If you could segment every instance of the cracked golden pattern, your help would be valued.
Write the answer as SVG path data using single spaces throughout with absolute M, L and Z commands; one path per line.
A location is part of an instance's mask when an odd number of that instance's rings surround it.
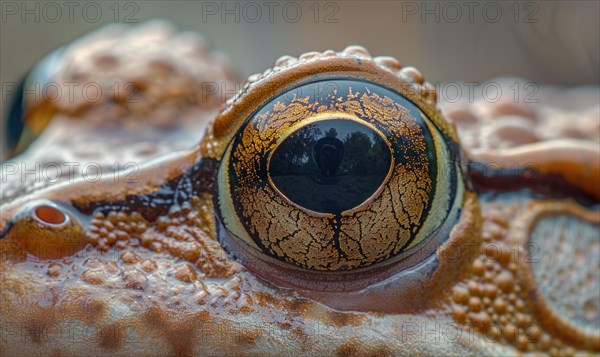
M 548 200 L 520 191 L 505 194 L 464 192 L 464 200 L 454 200 L 461 212 L 445 242 L 435 251 L 436 265 L 414 264 L 386 280 L 356 289 L 325 293 L 281 285 L 231 258 L 217 239 L 218 230 L 213 203 L 221 202 L 210 194 L 191 195 L 152 218 L 110 209 L 83 217 L 71 216 L 85 232 L 85 248 L 61 259 L 21 258 L 29 240 L 42 238 L 31 220 L 18 220 L 21 226 L 0 241 L 0 355 L 110 356 L 223 355 L 486 355 L 523 355 L 578 356 L 599 355 L 600 335 L 585 324 L 598 324 L 598 288 L 579 281 L 596 282 L 600 270 L 594 263 L 598 256 L 599 211 L 568 199 Z M 233 114 L 216 121 L 207 134 L 199 149 L 197 136 L 217 111 L 202 111 L 194 101 L 188 107 L 141 105 L 150 121 L 138 121 L 134 113 L 122 110 L 122 116 L 113 116 L 113 109 L 123 110 L 122 103 L 100 103 L 92 111 L 78 111 L 73 118 L 57 114 L 32 148 L 14 160 L 23 163 L 77 160 L 95 160 L 109 163 L 115 158 L 145 162 L 159 155 L 189 146 L 182 156 L 172 156 L 140 167 L 138 185 L 121 185 L 110 178 L 96 183 L 71 182 L 40 184 L 14 176 L 0 186 L 1 207 L 0 230 L 4 230 L 20 210 L 30 202 L 60 202 L 70 215 L 78 203 L 119 200 L 123 196 L 149 193 L 182 172 L 201 154 L 220 159 L 231 138 L 222 132 L 236 132 L 247 116 L 237 114 L 273 93 L 273 77 L 286 83 L 310 73 L 345 70 L 378 72 L 377 83 L 412 79 L 417 88 L 428 84 L 416 69 L 402 66 L 394 57 L 372 57 L 363 47 L 351 46 L 340 52 L 309 53 L 298 58 L 285 56 L 278 60 L 273 71 L 257 77 L 228 106 Z M 456 127 L 465 150 L 482 159 L 484 153 L 495 161 L 510 149 L 519 149 L 519 155 L 509 155 L 506 160 L 537 161 L 559 176 L 571 175 L 579 187 L 592 187 L 597 198 L 600 132 L 597 88 L 540 88 L 540 103 L 446 103 L 441 109 Z M 107 47 L 117 48 L 115 79 L 124 83 L 130 80 L 127 68 L 136 67 L 149 79 L 156 77 L 142 65 L 149 59 L 130 49 L 133 42 L 158 37 L 155 54 L 174 54 L 173 47 L 190 48 L 189 38 L 164 35 L 145 26 L 118 36 L 107 30 L 99 31 L 111 41 L 80 61 L 92 79 L 99 73 L 96 55 L 106 57 Z M 141 137 L 99 131 L 98 123 L 111 116 L 118 128 L 153 129 L 160 121 L 183 127 L 186 118 L 195 125 L 188 136 L 167 135 L 160 130 Z M 429 110 L 418 105 L 444 134 L 456 140 L 451 124 L 440 125 L 434 116 L 435 90 L 423 100 L 431 104 Z M 537 265 L 526 259 L 531 252 L 527 243 L 541 238 L 548 239 L 545 249 L 536 253 Z M 69 238 L 49 229 L 42 234 L 60 244 L 49 246 L 51 252 L 61 253 L 60 238 Z M 562 269 L 567 284 L 558 289 L 548 266 Z M 558 152 L 567 156 L 569 167 L 553 160 Z M 164 61 L 176 66 L 185 56 L 174 55 Z M 580 249 L 582 236 L 593 242 L 589 249 Z M 65 66 L 59 76 L 75 75 L 71 66 Z M 556 138 L 572 138 L 568 151 Z M 89 38 L 81 43 L 97 48 L 98 39 Z M 573 313 L 562 314 L 555 306 L 569 306 Z M 297 217 L 279 217 L 282 223 Z M 75 229 L 69 232 L 80 238 L 80 232 Z M 590 321 L 581 324 L 581 313 Z M 558 221 L 560 229 L 547 225 Z M 312 271 L 311 278 L 325 274 Z M 576 248 L 573 254 L 562 246 Z M 207 67 L 205 73 L 219 73 Z M 552 264 L 560 257 L 560 266 Z
M 327 270 L 338 270 L 369 266 L 399 254 L 408 242 L 416 236 L 422 224 L 424 212 L 429 208 L 432 184 L 423 129 L 407 109 L 390 98 L 371 92 L 365 83 L 364 88 L 350 88 L 345 96 L 334 89 L 320 102 L 314 101 L 308 96 L 302 98 L 294 97 L 289 104 L 279 101 L 255 116 L 241 131 L 239 143 L 231 149 L 231 167 L 236 180 L 233 195 L 239 200 L 241 220 L 256 243 L 268 253 L 291 263 L 308 269 Z M 281 195 L 271 183 L 256 184 L 261 181 L 259 175 L 264 158 L 272 153 L 285 134 L 308 121 L 340 116 L 362 120 L 389 133 L 388 141 L 403 143 L 398 154 L 404 160 L 395 162 L 391 173 L 375 195 L 358 207 L 339 215 L 315 213 L 294 205 Z

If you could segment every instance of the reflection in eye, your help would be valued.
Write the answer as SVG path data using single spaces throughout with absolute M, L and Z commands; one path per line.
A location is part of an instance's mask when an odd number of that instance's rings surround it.
M 309 210 L 324 213 L 340 213 L 358 206 L 375 193 L 390 171 L 391 156 L 389 147 L 382 136 L 369 127 L 348 119 L 332 119 L 309 124 L 293 133 L 283 141 L 275 151 L 270 161 L 269 174 L 275 186 L 289 199 L 294 203 Z
M 431 255 L 447 238 L 458 217 L 463 198 L 464 186 L 461 173 L 458 143 L 441 130 L 441 116 L 430 118 L 416 105 L 397 92 L 372 82 L 347 78 L 321 79 L 278 93 L 255 111 L 239 128 L 224 153 L 217 173 L 217 217 L 221 225 L 218 238 L 231 252 L 237 243 L 259 259 L 284 268 L 336 273 L 374 267 L 389 266 L 418 252 L 423 259 Z

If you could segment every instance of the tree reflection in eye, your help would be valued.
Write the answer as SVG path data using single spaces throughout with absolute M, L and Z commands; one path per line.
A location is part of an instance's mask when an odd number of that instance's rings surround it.
M 330 119 L 309 124 L 299 129 L 290 135 L 277 147 L 270 160 L 269 174 L 273 183 L 281 193 L 297 205 L 316 212 L 337 214 L 358 206 L 370 197 L 381 185 L 389 172 L 391 163 L 391 151 L 383 137 L 371 128 L 356 121 L 347 119 Z

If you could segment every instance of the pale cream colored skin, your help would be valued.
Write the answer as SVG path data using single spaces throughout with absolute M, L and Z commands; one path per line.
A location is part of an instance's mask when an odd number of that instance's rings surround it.
M 580 353 L 597 354 L 600 350 L 598 277 L 598 229 L 600 215 L 569 200 L 552 201 L 535 199 L 524 193 L 479 197 L 479 206 L 471 199 L 446 245 L 439 250 L 441 264 L 428 270 L 420 265 L 360 291 L 325 294 L 277 287 L 248 271 L 223 251 L 215 237 L 213 202 L 207 195 L 192 201 L 192 205 L 135 231 L 131 217 L 96 217 L 92 222 L 73 211 L 74 218 L 97 227 L 88 237 L 114 239 L 118 242 L 87 244 L 84 249 L 55 261 L 17 255 L 23 235 L 0 241 L 3 259 L 0 265 L 0 355 L 263 355 L 297 354 L 304 355 L 508 355 L 537 352 L 559 355 Z M 61 201 L 106 199 L 151 190 L 193 163 L 195 147 L 222 102 L 220 95 L 181 100 L 193 88 L 200 89 L 205 82 L 235 82 L 235 73 L 209 52 L 196 38 L 178 36 L 164 24 L 157 24 L 116 36 L 105 31 L 104 42 L 91 39 L 81 44 L 78 53 L 87 53 L 76 63 L 65 60 L 61 75 L 83 75 L 108 85 L 115 77 L 124 83 L 147 81 L 139 102 L 113 104 L 103 100 L 82 111 L 83 104 L 59 103 L 50 124 L 26 153 L 10 161 L 32 165 L 59 161 L 85 163 L 96 162 L 107 167 L 100 182 L 85 181 L 77 171 L 71 180 L 65 171 L 59 184 L 43 180 L 37 183 L 10 174 L 2 184 L 0 230 L 25 203 L 47 198 Z M 491 103 L 478 98 L 473 102 L 439 103 L 443 114 L 455 125 L 464 147 L 475 157 L 497 158 L 517 148 L 526 154 L 539 152 L 539 142 L 554 150 L 561 147 L 554 139 L 570 138 L 568 144 L 586 152 L 599 162 L 600 119 L 597 88 L 554 92 L 542 87 L 536 105 L 512 100 Z M 426 284 L 432 278 L 447 284 L 417 304 L 402 292 L 410 280 Z M 568 281 L 583 281 L 568 290 L 554 284 L 555 278 L 536 278 L 540 267 L 562 266 Z M 114 182 L 113 162 L 139 164 L 135 183 Z M 541 237 L 548 237 L 534 257 L 546 265 L 532 262 L 527 246 Z M 556 228 L 542 218 L 553 214 L 571 218 Z M 461 266 L 458 277 L 444 278 L 445 271 L 438 266 Z M 477 232 L 470 235 L 464 224 L 477 221 Z M 578 250 L 563 252 L 560 238 Z M 369 293 L 377 298 L 365 309 L 364 296 Z M 352 47 L 347 54 L 371 58 Z M 149 56 L 129 50 L 132 45 L 149 52 Z M 120 230 L 126 233 L 126 239 L 115 238 Z M 589 242 L 589 249 L 579 249 L 582 241 Z M 2 167 L 3 178 L 8 171 L 7 162 Z M 187 51 L 197 56 L 176 56 Z M 536 229 L 547 229 L 541 236 Z

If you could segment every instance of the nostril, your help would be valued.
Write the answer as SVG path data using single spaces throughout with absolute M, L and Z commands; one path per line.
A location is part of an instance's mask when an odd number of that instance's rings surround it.
M 56 226 L 61 226 L 67 223 L 68 219 L 68 216 L 60 210 L 52 206 L 48 205 L 42 205 L 37 207 L 33 211 L 33 218 L 40 222 L 47 225 Z
M 15 245 L 6 254 L 8 258 L 20 260 L 33 256 L 37 259 L 48 260 L 62 259 L 74 255 L 86 246 L 86 229 L 79 217 L 86 218 L 82 216 L 78 216 L 74 209 L 64 202 L 53 202 L 47 199 L 40 200 L 32 201 L 20 206 L 17 211 L 13 213 L 9 210 L 7 213 L 12 216 L 0 233 L 0 238 L 5 240 L 1 248 L 5 248 L 8 240 L 10 246 Z

